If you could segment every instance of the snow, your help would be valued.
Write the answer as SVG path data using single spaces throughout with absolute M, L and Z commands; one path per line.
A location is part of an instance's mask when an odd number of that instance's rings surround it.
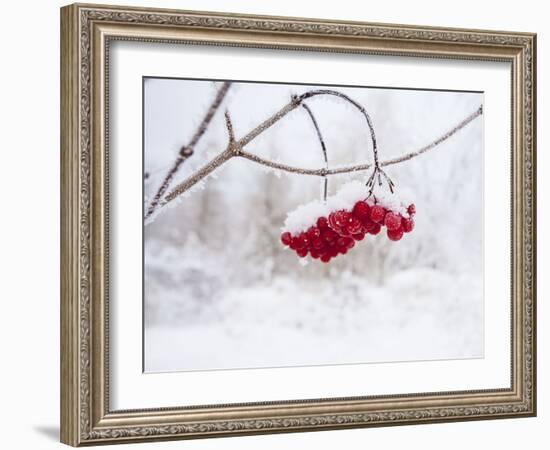
M 209 320 L 179 326 L 175 324 L 146 328 L 145 366 L 149 370 L 170 371 L 227 368 L 276 367 L 287 366 L 444 359 L 479 358 L 484 355 L 478 342 L 482 340 L 482 329 L 473 325 L 480 320 L 479 298 L 477 294 L 468 295 L 472 287 L 469 277 L 456 278 L 431 270 L 422 269 L 403 272 L 394 277 L 387 288 L 368 283 L 359 277 L 350 275 L 347 280 L 348 288 L 336 293 L 335 286 L 326 280 L 310 282 L 298 296 L 292 279 L 276 277 L 270 286 L 255 286 L 229 289 L 221 294 L 219 310 L 213 306 L 201 314 Z M 450 294 L 433 301 L 444 289 Z M 364 293 L 359 297 L 355 296 L 357 291 Z
M 293 211 L 288 214 L 283 226 L 282 231 L 288 231 L 293 235 L 306 230 L 313 225 L 314 225 L 318 217 L 326 217 L 332 211 L 328 205 L 319 200 L 318 200 L 299 206 Z
M 331 196 L 327 196 L 326 203 L 322 200 L 316 200 L 299 206 L 294 210 L 289 212 L 282 228 L 282 232 L 287 231 L 294 235 L 306 230 L 316 223 L 317 219 L 322 216 L 327 217 L 332 212 L 340 210 L 344 210 L 351 211 L 358 200 L 366 200 L 369 205 L 379 204 L 389 210 L 400 214 L 404 217 L 409 218 L 407 207 L 413 202 L 405 202 L 403 198 L 396 192 L 392 193 L 385 187 L 376 187 L 375 194 L 368 199 L 368 189 L 363 182 L 356 181 L 351 181 L 341 186 L 337 193 Z
M 377 186 L 374 193 L 378 202 L 405 215 L 404 206 L 416 204 L 415 229 L 398 242 L 390 242 L 383 233 L 358 242 L 351 252 L 326 264 L 311 261 L 307 264 L 280 244 L 281 226 L 303 230 L 332 208 L 351 208 L 357 199 L 366 197 L 365 184 L 371 171 L 329 176 L 329 199 L 325 206 L 320 199 L 323 177 L 276 173 L 242 158 L 232 158 L 203 183 L 168 205 L 144 229 L 144 363 L 146 372 L 449 359 L 484 357 L 482 220 L 483 216 L 483 116 L 436 148 L 406 162 L 382 168 L 397 186 L 395 195 Z M 391 159 L 426 145 L 475 110 L 483 100 L 482 94 L 433 91 L 337 88 L 364 105 L 373 119 L 381 160 Z M 192 120 L 200 118 L 213 93 L 211 82 L 148 79 L 145 86 L 145 141 L 144 170 L 151 174 L 144 187 L 146 197 L 152 198 L 178 150 L 194 133 Z M 336 97 L 315 97 L 308 102 L 318 121 L 326 144 L 330 168 L 373 162 L 370 138 L 361 115 Z M 246 146 L 246 150 L 267 159 L 314 170 L 325 166 L 315 131 L 303 110 L 297 109 Z M 233 86 L 220 111 L 230 109 L 237 139 L 288 102 L 292 93 L 302 93 L 311 87 L 245 83 Z M 223 114 L 218 113 L 191 158 L 182 165 L 172 187 L 226 148 L 227 138 Z

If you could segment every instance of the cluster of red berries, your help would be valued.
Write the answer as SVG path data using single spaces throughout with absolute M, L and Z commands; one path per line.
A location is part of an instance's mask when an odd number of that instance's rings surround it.
M 378 204 L 370 205 L 365 201 L 361 200 L 355 203 L 352 211 L 340 210 L 330 213 L 328 217 L 319 217 L 314 225 L 305 231 L 294 235 L 287 231 L 282 233 L 281 242 L 296 252 L 299 257 L 304 257 L 309 254 L 314 259 L 318 259 L 326 263 L 340 254 L 345 254 L 354 246 L 356 241 L 362 241 L 367 234 L 378 235 L 384 225 L 387 230 L 387 237 L 393 241 L 398 241 L 402 238 L 404 233 L 410 233 L 414 227 L 413 217 L 416 211 L 414 203 L 407 207 L 408 217 L 405 217 Z

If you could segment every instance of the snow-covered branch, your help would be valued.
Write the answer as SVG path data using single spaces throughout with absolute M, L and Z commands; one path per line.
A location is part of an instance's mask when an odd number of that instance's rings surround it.
M 483 113 L 482 105 L 455 126 L 424 147 L 395 158 L 379 162 L 374 131 L 370 117 L 363 107 L 345 94 L 331 90 L 312 90 L 297 96 L 293 96 L 291 101 L 240 139 L 236 140 L 233 133 L 233 128 L 230 116 L 226 112 L 226 123 L 229 135 L 229 142 L 225 150 L 175 187 L 158 206 L 162 206 L 178 197 L 230 159 L 237 157 L 241 157 L 258 164 L 277 170 L 303 175 L 308 175 L 325 177 L 329 175 L 333 175 L 363 171 L 376 167 L 383 167 L 407 161 L 434 148 L 451 137 L 466 126 Z M 312 169 L 293 166 L 263 158 L 245 150 L 244 147 L 257 137 L 299 106 L 304 105 L 305 100 L 320 95 L 330 95 L 339 97 L 356 107 L 365 118 L 371 135 L 374 157 L 374 163 L 366 163 L 330 168 L 322 168 Z
M 373 168 L 373 163 L 366 163 L 336 167 L 329 169 L 324 168 L 312 169 L 296 167 L 263 158 L 244 150 L 240 150 L 237 155 L 254 162 L 278 170 L 305 175 L 322 176 L 334 175 L 364 171 Z M 475 111 L 454 127 L 443 134 L 429 144 L 418 149 L 395 158 L 379 162 L 381 167 L 389 166 L 407 161 L 428 151 L 434 148 L 451 137 L 466 126 L 483 113 L 482 105 L 478 107 Z
M 231 82 L 224 82 L 218 91 L 217 94 L 188 145 L 182 146 L 174 163 L 166 175 L 148 208 L 145 217 L 146 218 L 150 217 L 154 212 L 158 206 L 163 196 L 166 192 L 171 182 L 184 161 L 191 157 L 197 144 L 206 131 L 209 125 L 231 86 Z

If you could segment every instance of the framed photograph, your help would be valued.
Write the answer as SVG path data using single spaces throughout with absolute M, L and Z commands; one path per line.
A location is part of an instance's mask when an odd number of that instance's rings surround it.
M 535 145 L 536 35 L 529 33 L 457 29 L 76 4 L 61 8 L 61 237 L 61 441 L 72 446 L 143 441 L 534 416 L 536 412 L 536 171 Z

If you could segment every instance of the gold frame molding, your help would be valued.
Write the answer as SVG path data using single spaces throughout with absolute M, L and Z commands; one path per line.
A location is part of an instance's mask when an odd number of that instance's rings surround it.
M 61 8 L 61 441 L 74 446 L 171 439 L 320 430 L 343 428 L 532 416 L 536 415 L 536 153 L 535 109 L 536 97 L 536 34 L 526 33 L 442 28 L 174 10 L 75 4 Z M 107 71 L 109 43 L 113 40 L 129 40 L 250 47 L 479 60 L 509 61 L 512 69 L 512 184 L 512 260 L 511 387 L 505 389 L 260 403 L 122 411 L 110 411 L 108 385 L 108 216 L 107 175 L 108 149 Z

